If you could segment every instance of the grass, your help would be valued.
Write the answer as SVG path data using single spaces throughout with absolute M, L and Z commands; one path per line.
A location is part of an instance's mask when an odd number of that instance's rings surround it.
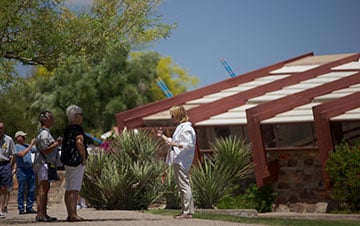
M 288 226 L 320 226 L 324 225 L 329 226 L 359 226 L 359 221 L 343 220 L 337 220 L 315 219 L 300 219 L 278 218 L 273 218 L 247 217 L 243 217 L 228 215 L 214 213 L 208 214 L 210 213 L 195 213 L 193 217 L 197 219 L 200 219 L 224 221 L 239 223 L 248 224 L 261 224 L 265 225 Z M 161 215 L 173 216 L 179 213 L 179 210 L 157 209 L 152 209 L 147 211 L 149 213 Z

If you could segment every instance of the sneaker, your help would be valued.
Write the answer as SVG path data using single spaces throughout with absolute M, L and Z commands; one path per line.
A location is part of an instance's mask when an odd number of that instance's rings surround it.
M 19 210 L 19 214 L 22 215 L 27 213 L 23 210 Z
M 33 214 L 38 213 L 33 209 L 27 209 L 26 212 L 26 214 Z
M 40 222 L 53 222 L 57 221 L 57 218 L 53 217 L 51 217 L 47 215 L 48 216 L 43 217 L 37 216 L 35 217 L 35 221 Z
M 0 212 L 0 218 L 5 218 L 5 214 L 2 212 Z
M 6 206 L 5 206 L 2 211 L 4 213 L 8 213 L 8 210 Z

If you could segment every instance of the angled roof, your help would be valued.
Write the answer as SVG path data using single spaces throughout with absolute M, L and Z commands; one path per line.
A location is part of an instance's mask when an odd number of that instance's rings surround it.
M 149 104 L 120 113 L 116 115 L 118 129 L 125 127 L 134 128 L 160 125 L 169 121 L 170 117 L 169 112 L 170 107 L 174 105 L 184 105 L 187 110 L 191 120 L 195 126 L 238 125 L 246 125 L 248 121 L 247 114 L 256 114 L 261 123 L 276 123 L 309 122 L 314 121 L 312 109 L 316 106 L 360 91 L 360 66 L 359 53 L 315 56 L 311 52 L 297 57 L 274 64 L 264 68 L 230 78 L 214 84 L 185 93 L 174 97 Z M 335 116 L 330 120 L 360 119 L 359 109 L 350 109 L 342 114 Z M 279 106 L 274 108 L 271 106 Z

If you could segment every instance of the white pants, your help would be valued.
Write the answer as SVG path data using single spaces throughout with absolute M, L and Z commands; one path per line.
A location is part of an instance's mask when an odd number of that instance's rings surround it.
M 182 167 L 178 164 L 173 164 L 174 170 L 175 178 L 178 188 L 180 192 L 181 198 L 182 213 L 187 214 L 194 214 L 194 206 L 192 192 L 190 185 L 190 182 L 189 173 Z

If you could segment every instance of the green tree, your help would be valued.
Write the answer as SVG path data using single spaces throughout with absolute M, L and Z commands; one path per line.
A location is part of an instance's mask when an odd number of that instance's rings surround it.
M 37 115 L 41 110 L 48 109 L 53 111 L 58 122 L 55 127 L 55 130 L 63 128 L 67 120 L 64 113 L 64 109 L 71 104 L 76 104 L 80 106 L 84 109 L 84 127 L 91 131 L 96 130 L 101 133 L 110 129 L 115 123 L 115 114 L 128 109 L 164 98 L 163 95 L 154 95 L 154 90 L 161 92 L 160 88 L 156 86 L 155 79 L 159 76 L 157 71 L 158 65 L 162 58 L 155 52 L 140 53 L 132 54 L 132 57 L 128 58 L 128 52 L 124 49 L 110 49 L 104 57 L 100 59 L 96 59 L 97 56 L 93 56 L 93 60 L 89 61 L 83 60 L 76 58 L 70 58 L 52 73 L 48 72 L 43 68 L 39 68 L 34 77 L 30 79 L 29 88 L 23 91 L 27 94 L 27 102 L 31 103 L 29 107 L 29 112 L 33 115 Z M 177 79 L 177 86 L 173 88 L 175 92 L 179 93 L 185 89 L 183 84 Z M 187 74 L 183 78 L 192 79 Z
M 43 65 L 50 70 L 54 68 L 64 59 L 70 56 L 88 56 L 94 53 L 102 52 L 108 49 L 107 46 L 121 46 L 126 48 L 148 42 L 167 37 L 175 25 L 168 25 L 160 22 L 161 18 L 157 13 L 157 9 L 161 2 L 160 0 L 94 0 L 91 7 L 75 12 L 69 9 L 65 3 L 65 0 L 34 0 L 30 1 L 18 0 L 0 0 L 0 56 L 2 60 L 7 59 L 14 59 L 25 64 Z

